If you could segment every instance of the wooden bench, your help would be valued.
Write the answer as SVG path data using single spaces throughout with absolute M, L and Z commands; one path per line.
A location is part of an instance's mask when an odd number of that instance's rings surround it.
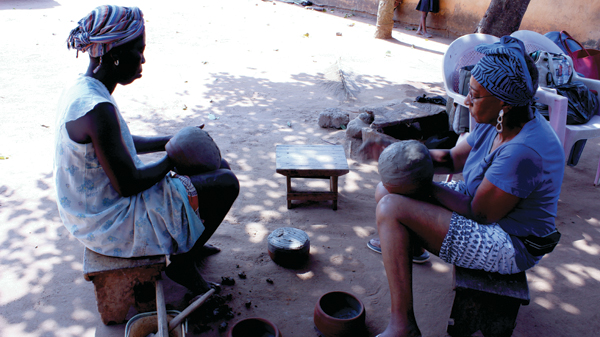
M 456 293 L 447 330 L 448 334 L 453 337 L 462 336 L 469 336 L 480 330 L 485 337 L 492 337 L 511 336 L 515 326 L 518 311 L 521 305 L 529 304 L 530 299 L 526 276 L 525 272 L 509 275 L 504 275 L 496 273 L 490 273 L 480 270 L 467 269 L 454 266 L 454 288 Z
M 333 210 L 337 210 L 338 190 L 338 177 L 349 173 L 349 168 L 343 146 L 339 145 L 276 145 L 276 172 L 285 176 L 287 181 L 287 207 L 289 210 L 292 206 L 292 200 L 307 200 L 320 201 L 333 200 Z M 297 191 L 292 188 L 291 178 L 305 178 L 330 179 L 330 192 L 312 191 Z
M 155 300 L 153 296 L 147 299 L 136 297 L 136 288 L 146 286 L 152 289 L 151 293 L 154 293 L 154 282 L 160 278 L 161 272 L 166 268 L 166 256 L 156 256 L 137 258 L 120 258 L 101 255 L 85 248 L 83 263 L 84 278 L 93 283 L 99 312 L 103 323 L 107 325 L 124 323 L 129 310 L 132 305 L 141 313 L 155 309 Z

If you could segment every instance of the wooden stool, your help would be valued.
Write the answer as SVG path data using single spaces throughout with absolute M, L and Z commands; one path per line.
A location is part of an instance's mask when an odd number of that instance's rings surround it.
M 349 173 L 349 168 L 343 146 L 339 145 L 276 145 L 276 172 L 287 177 L 287 207 L 289 210 L 292 206 L 291 200 L 312 200 L 316 201 L 333 200 L 333 210 L 337 210 L 338 190 L 338 177 Z M 292 189 L 291 178 L 305 178 L 330 179 L 330 192 L 319 192 L 297 191 Z
M 464 336 L 470 336 L 479 330 L 487 337 L 511 336 L 516 324 L 517 314 L 521 304 L 525 305 L 529 304 L 530 299 L 526 276 L 525 272 L 509 275 L 504 275 L 496 273 L 490 273 L 480 270 L 467 269 L 454 266 L 454 286 L 456 293 L 447 331 L 451 337 Z
M 98 309 L 103 323 L 107 325 L 124 323 L 129 309 L 133 304 L 140 312 L 152 310 L 155 304 L 152 297 L 150 301 L 138 302 L 134 294 L 134 287 L 149 282 L 153 285 L 167 265 L 165 256 L 156 256 L 136 258 L 120 258 L 101 255 L 85 248 L 83 270 L 85 280 L 93 282 L 94 286 Z

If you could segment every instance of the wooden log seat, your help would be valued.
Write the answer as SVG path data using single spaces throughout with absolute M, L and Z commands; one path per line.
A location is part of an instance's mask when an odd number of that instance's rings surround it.
M 166 267 L 166 256 L 155 256 L 136 258 L 120 258 L 101 255 L 85 248 L 83 268 L 84 278 L 93 283 L 99 312 L 103 323 L 107 325 L 112 324 L 120 324 L 126 322 L 126 317 L 131 306 L 135 307 L 139 313 L 154 310 L 155 306 L 155 296 L 141 296 L 142 293 L 154 293 L 154 284 L 156 280 L 160 279 L 161 273 Z
M 447 330 L 448 334 L 453 337 L 464 336 L 470 336 L 479 330 L 486 337 L 498 337 L 511 336 L 515 326 L 518 311 L 521 305 L 529 304 L 530 299 L 526 276 L 525 272 L 509 275 L 504 275 L 496 273 L 490 273 L 480 270 L 467 269 L 454 266 L 454 288 L 456 293 Z

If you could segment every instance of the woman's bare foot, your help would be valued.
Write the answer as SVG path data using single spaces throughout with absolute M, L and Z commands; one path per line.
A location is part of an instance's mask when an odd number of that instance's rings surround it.
M 199 253 L 201 257 L 204 257 L 216 254 L 220 252 L 222 250 L 218 247 L 207 243 L 200 248 Z
M 166 268 L 165 273 L 168 278 L 177 283 L 185 287 L 195 295 L 202 294 L 213 288 L 213 284 L 206 281 L 202 276 L 196 264 L 188 260 L 189 261 L 173 262 Z

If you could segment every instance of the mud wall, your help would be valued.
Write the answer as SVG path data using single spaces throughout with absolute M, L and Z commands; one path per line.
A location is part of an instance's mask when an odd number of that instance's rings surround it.
M 566 30 L 576 39 L 588 47 L 600 49 L 600 0 L 579 0 L 575 1 L 553 0 L 531 0 L 520 28 L 534 31 L 544 34 L 550 31 Z M 439 13 L 428 15 L 428 30 L 437 36 L 456 37 L 474 32 L 477 24 L 489 6 L 490 0 L 440 0 L 440 9 Z M 347 10 L 351 10 L 369 15 L 377 15 L 379 0 L 318 0 L 313 2 L 319 4 Z M 394 19 L 397 23 L 405 27 L 417 27 L 420 19 L 420 12 L 415 10 L 418 0 L 405 0 L 396 8 Z

